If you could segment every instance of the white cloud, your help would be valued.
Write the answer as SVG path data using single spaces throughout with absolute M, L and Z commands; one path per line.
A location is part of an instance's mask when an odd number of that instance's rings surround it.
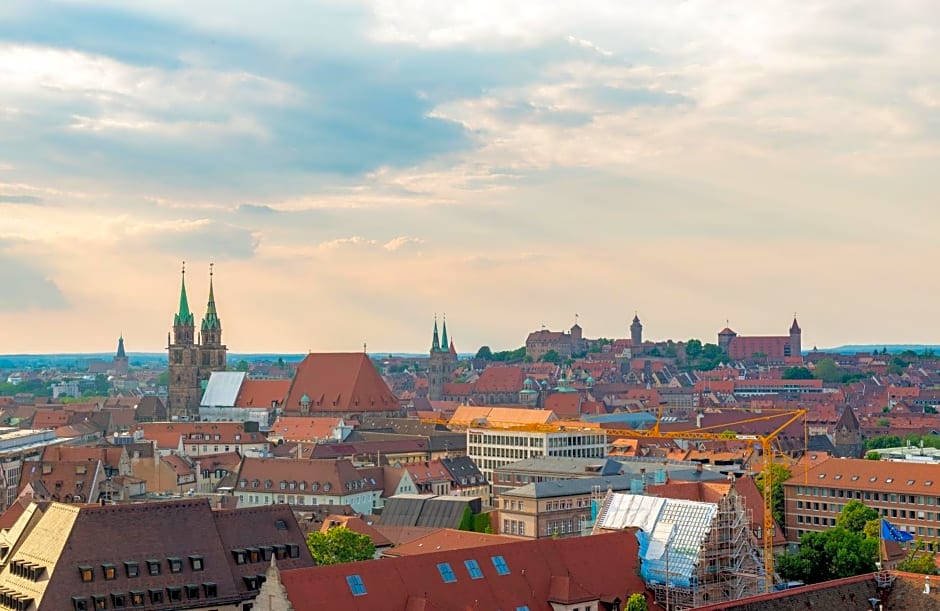
M 420 245 L 424 243 L 421 239 L 414 237 L 401 236 L 391 239 L 383 245 L 383 248 L 388 251 L 393 252 L 412 246 Z

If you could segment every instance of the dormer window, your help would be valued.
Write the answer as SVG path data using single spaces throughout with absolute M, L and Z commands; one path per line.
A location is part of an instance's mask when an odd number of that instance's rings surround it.
M 192 600 L 196 600 L 200 598 L 200 587 L 195 584 L 189 584 L 185 586 L 187 599 Z
M 139 576 L 139 564 L 136 562 L 125 562 L 125 568 L 127 577 L 134 578 Z
M 81 581 L 84 583 L 88 583 L 94 581 L 94 570 L 92 566 L 82 565 L 77 568 L 79 568 Z
M 168 557 L 168 563 L 169 569 L 171 573 L 180 573 L 182 570 L 182 559 L 177 557 Z
M 237 565 L 245 564 L 247 555 L 245 549 L 236 549 L 232 551 L 233 557 Z
M 202 571 L 204 567 L 203 562 L 203 557 L 196 555 L 190 555 L 189 558 L 191 569 L 194 571 Z
M 116 567 L 114 564 L 107 563 L 102 565 L 102 569 L 103 575 L 105 580 L 113 580 L 117 578 Z

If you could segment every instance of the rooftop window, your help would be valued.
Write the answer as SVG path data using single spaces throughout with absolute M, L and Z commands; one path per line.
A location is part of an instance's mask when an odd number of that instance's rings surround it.
M 175 587 L 167 587 L 167 596 L 168 602 L 182 602 L 182 588 L 177 586 Z
M 171 557 L 167 559 L 170 572 L 173 573 L 180 573 L 182 570 L 182 559 L 177 557 Z
M 835 476 L 834 474 L 834 479 L 839 480 L 843 479 L 841 474 L 836 474 Z
M 521 605 L 523 606 L 518 606 L 515 611 L 530 611 L 528 606 L 526 605 Z
M 203 560 L 202 556 L 194 555 L 190 555 L 189 559 L 192 571 L 202 571 L 204 567 Z
M 94 572 L 93 567 L 86 565 L 82 565 L 78 567 L 80 574 L 81 582 L 85 583 L 92 582 L 94 578 Z
M 189 584 L 185 586 L 187 599 L 191 600 L 195 600 L 200 598 L 200 587 L 195 584 Z
M 892 478 L 888 478 L 884 481 L 887 483 L 891 483 L 895 480 Z
M 237 565 L 245 564 L 246 560 L 246 551 L 243 549 L 234 549 L 232 551 L 233 557 Z
M 860 478 L 859 477 L 858 475 L 854 475 L 851 477 L 852 481 L 856 481 Z
M 453 583 L 457 581 L 457 579 L 449 563 L 440 563 L 436 565 L 444 583 Z
M 871 482 L 873 482 L 877 481 L 877 477 L 875 476 L 873 476 L 869 478 L 870 483 Z
M 139 566 L 137 562 L 131 562 L 129 561 L 124 563 L 127 576 L 132 578 L 139 576 Z
M 509 575 L 510 571 L 508 566 L 505 561 L 504 557 L 500 555 L 491 557 L 492 562 L 496 570 L 499 575 Z
M 933 480 L 925 480 L 924 485 L 927 486 L 931 486 L 933 482 L 931 481 Z
M 71 598 L 74 611 L 89 611 L 88 600 L 84 597 L 74 596 Z
M 138 607 L 144 605 L 144 591 L 130 591 L 130 602 L 132 606 Z
M 479 579 L 483 577 L 483 574 L 476 560 L 471 559 L 469 560 L 465 560 L 464 563 L 471 578 L 474 579 Z
M 105 580 L 112 580 L 116 579 L 116 567 L 114 564 L 106 563 L 102 564 L 102 568 L 103 576 Z
M 151 576 L 156 576 L 160 575 L 161 571 L 161 564 L 159 560 L 153 559 L 147 559 L 146 562 L 148 569 L 148 574 Z
M 127 603 L 127 598 L 125 593 L 111 593 L 111 597 L 112 607 L 115 609 L 122 609 L 126 607 Z
M 92 595 L 92 605 L 94 609 L 107 609 L 107 597 L 103 595 Z
M 367 591 L 361 577 L 358 575 L 350 575 L 345 578 L 353 596 L 359 596 L 367 594 Z
M 284 520 L 280 520 L 280 519 L 275 521 L 276 530 L 285 531 L 288 529 L 287 522 Z
M 913 485 L 915 482 L 916 481 L 912 479 L 907 481 L 907 485 Z
M 300 558 L 300 548 L 299 544 L 288 544 L 288 554 L 290 558 Z
M 203 584 L 203 588 L 206 598 L 217 598 L 217 583 L 208 582 Z
M 826 474 L 824 473 L 820 473 L 818 476 L 819 479 L 824 479 L 826 476 Z
M 150 602 L 156 604 L 163 602 L 163 594 L 164 594 L 162 589 L 150 589 L 149 594 Z

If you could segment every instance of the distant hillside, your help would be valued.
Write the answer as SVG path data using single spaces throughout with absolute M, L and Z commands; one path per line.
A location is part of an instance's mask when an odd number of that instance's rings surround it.
M 895 354 L 910 350 L 919 353 L 930 350 L 936 353 L 940 353 L 940 345 L 906 344 L 870 344 L 868 345 L 847 345 L 829 348 L 820 348 L 816 350 L 820 352 L 853 354 L 860 352 L 872 352 L 875 350 L 881 351 L 887 349 L 888 353 Z

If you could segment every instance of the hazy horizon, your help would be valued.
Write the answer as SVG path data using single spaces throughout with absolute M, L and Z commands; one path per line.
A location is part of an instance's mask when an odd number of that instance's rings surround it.
M 161 351 L 178 305 L 181 264 L 185 259 L 190 306 L 199 320 L 205 311 L 211 260 L 224 342 L 237 352 L 359 351 L 364 343 L 418 353 L 428 349 L 434 315 L 444 316 L 459 352 L 519 347 L 532 329 L 569 329 L 577 315 L 586 336 L 628 337 L 630 320 L 639 311 L 646 337 L 713 341 L 726 324 L 742 335 L 785 335 L 796 311 L 806 347 L 856 344 L 940 342 L 929 262 L 940 257 L 933 231 L 940 223 L 934 183 L 940 154 L 940 6 L 927 0 L 893 3 L 673 0 L 647 4 L 609 0 L 443 3 L 426 0 L 271 0 L 265 3 L 165 0 L 40 0 L 0 5 L 0 352 L 112 351 L 122 332 L 131 351 Z

